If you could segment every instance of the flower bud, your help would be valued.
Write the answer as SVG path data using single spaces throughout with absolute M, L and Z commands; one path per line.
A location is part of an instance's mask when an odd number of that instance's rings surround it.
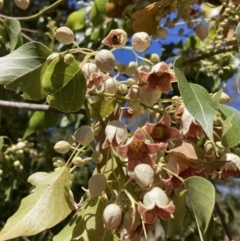
M 54 35 L 54 36 L 60 43 L 65 44 L 70 44 L 74 42 L 74 35 L 73 31 L 69 28 L 64 26 L 65 27 L 61 27 L 57 29 Z
M 0 8 L 1 10 L 4 6 L 4 0 L 0 0 Z
M 97 163 L 101 163 L 103 158 L 103 156 L 101 152 L 97 151 L 93 151 L 92 156 L 91 157 L 93 162 L 97 164 Z
M 62 157 L 55 157 L 51 160 L 53 160 L 53 166 L 56 167 L 63 167 L 64 166 L 66 162 L 65 161 Z
M 110 47 L 119 48 L 124 47 L 128 39 L 127 34 L 124 30 L 120 29 L 114 29 L 116 30 L 111 30 L 107 37 L 102 40 L 102 43 Z
M 22 141 L 21 141 L 17 143 L 16 146 L 17 150 L 24 150 L 26 146 L 26 143 Z
M 157 30 L 157 35 L 159 38 L 164 40 L 167 36 L 168 34 L 167 30 L 163 27 L 159 27 Z
M 72 161 L 72 164 L 76 166 L 76 167 L 80 167 L 84 165 L 85 164 L 84 160 L 80 157 L 74 157 Z
M 125 95 L 128 91 L 128 88 L 126 84 L 121 84 L 121 82 L 118 86 L 118 91 L 121 95 Z
M 86 79 L 88 79 L 91 75 L 93 73 L 97 73 L 99 72 L 99 68 L 97 67 L 95 63 L 88 62 L 86 63 L 82 66 L 82 71 Z
M 144 189 L 148 189 L 152 186 L 154 179 L 154 172 L 152 168 L 149 165 L 145 164 L 140 164 L 136 166 L 134 170 L 134 179 L 140 187 Z
M 133 85 L 137 85 L 135 84 L 137 83 L 135 79 L 131 78 L 128 78 L 126 81 L 127 85 L 131 85 L 129 86 Z
M 94 131 L 91 127 L 87 125 L 84 125 L 82 126 L 76 130 L 74 134 L 76 141 L 78 141 L 81 145 L 85 145 L 85 146 L 90 144 L 93 141 L 94 137 Z
M 202 40 L 206 39 L 208 35 L 208 30 L 207 26 L 201 24 L 199 25 L 195 28 L 196 35 Z
M 160 58 L 158 54 L 154 53 L 152 55 L 151 53 L 150 59 L 151 63 L 156 64 L 160 62 Z
M 133 85 L 129 88 L 128 95 L 131 99 L 138 99 L 139 97 L 139 95 L 140 89 L 138 85 Z
M 75 59 L 73 55 L 69 53 L 67 53 L 64 57 L 64 63 L 68 65 L 70 65 L 72 62 L 73 64 L 73 62 Z
M 104 210 L 103 215 L 103 219 L 104 225 L 107 230 L 112 230 L 117 228 L 121 222 L 122 218 L 122 211 L 120 207 L 116 204 L 113 203 L 113 204 L 108 205 Z
M 17 6 L 18 8 L 19 6 L 19 8 L 24 10 L 28 8 L 30 4 L 30 1 L 28 0 L 14 0 L 14 1 Z
M 147 207 L 154 207 L 156 204 L 158 207 L 167 206 L 168 204 L 168 198 L 166 194 L 162 189 L 158 187 L 154 187 L 144 195 L 143 200 L 143 204 Z
M 138 66 L 136 62 L 132 61 L 130 63 L 129 61 L 128 67 L 127 65 L 125 70 L 126 74 L 131 75 L 135 74 L 137 70 Z
M 60 53 L 53 53 L 49 55 L 46 61 L 46 62 L 48 65 L 55 59 L 60 57 Z
M 97 66 L 102 72 L 106 72 L 110 73 L 114 71 L 115 65 L 115 58 L 113 54 L 108 50 L 103 49 L 99 51 L 98 51 L 96 55 L 95 56 L 95 62 Z
M 149 35 L 145 32 L 137 32 L 139 33 L 135 33 L 132 38 L 132 45 L 134 49 L 135 50 L 141 52 L 145 51 L 149 46 L 150 46 L 151 42 Z
M 222 92 L 221 95 L 219 103 L 221 104 L 225 104 L 229 102 L 230 100 L 230 98 L 226 93 Z
M 70 144 L 66 141 L 60 141 L 56 143 L 54 147 L 54 150 L 58 152 L 59 153 L 63 153 L 61 154 L 67 153 L 70 149 L 71 148 Z
M 107 185 L 107 181 L 105 176 L 103 174 L 99 173 L 94 175 L 89 179 L 88 185 L 89 191 L 92 198 L 93 198 L 101 194 L 105 189 Z
M 117 83 L 114 78 L 108 78 L 103 84 L 101 87 L 100 91 L 106 93 L 112 94 L 116 94 L 117 90 Z

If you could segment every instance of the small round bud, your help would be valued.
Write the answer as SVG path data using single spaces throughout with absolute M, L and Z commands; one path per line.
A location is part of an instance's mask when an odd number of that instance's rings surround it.
M 63 167 L 64 166 L 66 162 L 65 161 L 62 157 L 55 157 L 51 160 L 53 160 L 53 166 L 56 167 Z
M 90 144 L 93 141 L 94 137 L 94 131 L 91 127 L 87 125 L 84 125 L 82 126 L 76 130 L 74 134 L 76 141 L 80 143 L 81 145 L 85 145 L 85 146 Z
M 126 81 L 127 85 L 135 85 L 136 84 L 136 80 L 132 78 L 128 78 Z
M 114 71 L 115 65 L 115 58 L 113 54 L 109 50 L 103 49 L 99 51 L 98 51 L 96 55 L 95 56 L 95 62 L 97 66 L 102 72 L 106 72 L 110 73 Z
M 72 164 L 76 166 L 76 167 L 80 167 L 84 165 L 85 164 L 84 160 L 80 157 L 74 157 L 72 161 Z
M 17 161 L 14 161 L 13 165 L 14 167 L 18 167 L 21 166 L 21 162 L 19 160 L 15 160 Z
M 24 150 L 26 146 L 26 143 L 22 141 L 21 141 L 16 144 L 16 148 L 19 150 Z
M 155 64 L 160 62 L 160 56 L 158 54 L 154 53 L 152 55 L 151 53 L 150 59 L 151 63 Z
M 121 82 L 118 86 L 118 92 L 122 95 L 126 94 L 128 92 L 128 88 L 126 84 L 121 84 Z
M 157 36 L 162 39 L 164 40 L 167 36 L 168 34 L 167 30 L 163 27 L 159 27 L 157 30 Z
M 144 189 L 148 189 L 152 186 L 154 179 L 154 172 L 152 168 L 149 165 L 145 164 L 140 164 L 136 166 L 134 170 L 134 179 L 140 187 Z
M 137 70 L 138 66 L 136 62 L 132 61 L 130 61 L 125 70 L 126 74 L 131 75 L 135 74 Z
M 55 59 L 60 57 L 60 53 L 53 53 L 49 55 L 46 61 L 48 65 Z
M 70 28 L 66 27 L 61 27 L 57 29 L 54 35 L 54 36 L 60 43 L 65 44 L 70 44 L 74 42 L 74 34 L 72 30 Z
M 66 141 L 60 141 L 56 143 L 54 147 L 54 150 L 58 152 L 59 153 L 63 153 L 61 154 L 67 153 L 70 149 L 71 148 L 70 144 Z
M 101 152 L 97 151 L 93 151 L 92 156 L 91 157 L 93 162 L 97 164 L 97 163 L 101 163 L 103 159 L 103 156 Z
M 30 1 L 28 0 L 14 0 L 14 1 L 18 8 L 19 7 L 21 9 L 25 10 L 29 7 L 30 3 Z
M 75 59 L 73 55 L 69 53 L 67 53 L 64 57 L 64 63 L 68 65 L 70 65 L 72 62 L 73 64 L 73 62 Z
M 230 100 L 230 98 L 226 93 L 222 92 L 221 95 L 219 103 L 221 104 L 225 104 L 229 102 Z
M 1 10 L 4 6 L 4 1 L 2 0 L 0 0 L 0 8 Z
M 135 33 L 132 38 L 132 45 L 134 49 L 135 50 L 141 52 L 145 51 L 149 46 L 150 46 L 151 42 L 149 35 L 145 32 L 137 32 L 139 33 Z
M 94 175 L 89 179 L 88 185 L 89 191 L 92 198 L 93 198 L 101 194 L 105 189 L 107 185 L 107 181 L 105 176 L 103 174 L 99 173 Z
M 120 207 L 116 204 L 113 203 L 113 204 L 108 205 L 104 210 L 103 215 L 103 219 L 104 225 L 107 230 L 112 230 L 117 228 L 121 222 L 122 218 L 122 211 Z
M 0 170 L 0 176 L 4 175 L 3 174 L 3 170 L 1 168 Z
M 201 24 L 199 25 L 195 28 L 196 35 L 202 40 L 206 39 L 208 35 L 208 30 L 207 26 Z

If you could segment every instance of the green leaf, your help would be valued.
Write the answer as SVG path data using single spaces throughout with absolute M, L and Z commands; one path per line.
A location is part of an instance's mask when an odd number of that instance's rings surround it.
M 18 20 L 14 19 L 7 19 L 3 21 L 5 28 L 5 30 L 7 34 L 10 45 L 10 51 L 12 52 L 16 47 L 18 43 L 19 39 L 19 35 L 21 31 L 21 29 L 20 22 Z
M 0 137 L 0 150 L 2 150 L 4 143 L 4 138 L 2 137 Z
M 219 110 L 221 114 L 223 119 L 226 121 L 230 116 L 232 126 L 226 131 L 222 137 L 221 141 L 224 147 L 233 147 L 239 144 L 240 142 L 240 112 L 232 107 L 221 104 L 219 106 Z
M 25 139 L 37 131 L 43 130 L 53 126 L 57 123 L 58 119 L 58 114 L 54 113 L 50 113 L 39 111 L 35 111 L 33 115 L 31 117 L 29 121 L 29 125 L 27 129 L 24 134 L 23 139 Z
M 176 235 L 180 235 L 182 231 L 183 223 L 185 217 L 186 211 L 186 193 L 182 193 L 184 194 L 181 196 L 175 196 L 172 200 L 176 208 L 174 214 L 174 218 L 169 220 L 161 220 L 161 223 L 165 232 L 165 237 L 168 238 L 172 237 Z
M 174 65 L 174 71 L 177 77 L 179 89 L 185 106 L 191 115 L 199 122 L 209 139 L 213 140 L 213 122 L 216 112 L 214 108 L 214 103 L 213 101 L 206 90 L 202 87 L 198 85 L 188 83 L 182 71 L 181 70 L 181 59 L 180 57 L 175 60 Z
M 212 98 L 214 105 L 215 109 L 217 109 L 220 101 L 223 90 L 221 88 L 218 92 L 214 93 L 214 96 L 213 94 Z
M 63 230 L 54 237 L 53 241 L 60 241 L 65 240 L 63 241 L 79 240 L 83 241 L 88 240 L 101 241 L 105 233 L 103 225 L 103 221 L 102 217 L 105 204 L 100 196 L 92 199 L 89 198 L 84 201 L 83 207 L 72 217 L 67 226 L 65 226 Z
M 90 20 L 93 25 L 100 25 L 102 23 L 104 10 L 105 10 L 105 6 L 107 2 L 107 0 L 95 0 L 90 13 Z
M 27 180 L 36 188 L 28 196 L 23 199 L 18 210 L 13 216 L 9 218 L 5 226 L 0 233 L 0 241 L 4 241 L 10 239 L 21 236 L 31 236 L 50 228 L 54 226 L 61 221 L 66 218 L 73 209 L 73 204 L 70 199 L 69 190 L 71 186 L 72 178 L 71 174 L 67 168 L 63 167 L 58 169 L 51 173 L 41 172 L 36 173 L 30 176 Z
M 47 47 L 40 43 L 36 42 L 31 42 L 23 45 L 10 54 L 0 58 L 0 64 L 1 68 L 0 75 L 0 85 L 6 85 L 6 88 L 23 91 L 23 95 L 31 99 L 36 100 L 44 98 L 46 95 L 42 88 L 41 79 L 46 67 L 45 63 L 47 57 L 52 53 Z
M 187 196 L 189 199 L 194 215 L 196 223 L 198 228 L 200 239 L 203 240 L 203 234 L 206 234 L 207 231 L 211 220 L 214 207 L 215 203 L 215 191 L 213 186 L 210 182 L 205 179 L 201 177 L 195 177 L 190 177 L 185 180 L 184 183 L 187 190 Z
M 106 100 L 101 98 L 102 99 L 100 99 L 95 102 L 94 103 L 95 108 L 99 111 L 100 114 L 103 118 L 111 114 L 114 110 L 116 103 L 115 99 L 114 98 Z M 93 118 L 97 118 L 96 117 L 94 109 L 91 109 L 91 114 Z
M 85 18 L 86 10 L 87 9 L 83 8 L 77 11 L 72 12 L 68 17 L 67 19 L 66 26 L 73 30 L 79 30 L 85 27 Z

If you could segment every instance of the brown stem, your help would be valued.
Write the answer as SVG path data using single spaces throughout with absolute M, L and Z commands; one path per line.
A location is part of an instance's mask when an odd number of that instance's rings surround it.
M 17 102 L 8 101 L 0 100 L 0 109 L 10 109 L 8 108 L 15 109 L 27 110 L 40 111 L 56 113 L 64 113 L 48 105 L 42 104 L 33 104 L 29 103 Z M 72 113 L 78 113 L 85 114 L 85 110 L 84 109 L 80 109 L 79 111 Z
M 41 10 L 37 13 L 30 16 L 18 17 L 14 17 L 1 14 L 0 13 L 0 18 L 5 19 L 15 19 L 21 21 L 30 21 L 36 19 L 44 14 L 49 11 L 53 9 L 65 1 L 66 0 L 60 0 L 56 1 L 56 2 Z
M 194 64 L 204 59 L 206 59 L 219 54 L 229 52 L 238 50 L 238 46 L 236 45 L 232 46 L 230 46 L 226 48 L 221 49 L 213 51 L 209 53 L 203 54 L 199 56 L 182 62 L 182 65 L 183 67 Z
M 215 204 L 215 208 L 220 218 L 224 229 L 227 236 L 229 240 L 230 241 L 234 241 L 231 234 L 228 226 L 226 222 L 223 214 L 220 208 L 220 207 L 216 201 Z

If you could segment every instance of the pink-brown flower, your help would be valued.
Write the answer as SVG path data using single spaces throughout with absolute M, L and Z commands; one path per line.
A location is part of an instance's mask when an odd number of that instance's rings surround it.
M 240 178 L 240 157 L 237 155 L 233 153 L 225 153 L 220 159 L 220 161 L 227 161 L 227 162 L 224 166 L 220 168 L 220 177 L 223 178 L 228 178 L 230 176 L 237 178 Z
M 120 29 L 113 29 L 115 30 L 111 30 L 107 37 L 105 37 L 102 41 L 102 43 L 110 47 L 119 48 L 124 47 L 128 39 L 127 34 L 124 30 Z
M 147 143 L 143 132 L 139 129 L 137 129 L 134 134 L 132 138 L 129 139 L 125 145 L 121 145 L 116 148 L 116 149 L 120 156 L 125 157 L 123 158 L 128 158 L 128 171 L 129 171 L 133 172 L 135 167 L 139 164 L 142 163 L 148 164 L 153 168 L 155 164 L 150 155 L 155 153 L 159 151 L 161 146 L 158 144 L 151 144 Z
M 159 217 L 164 220 L 169 220 L 167 219 L 173 218 L 173 214 L 175 210 L 175 206 L 171 200 L 170 204 L 166 194 L 163 190 L 158 187 L 155 187 L 149 191 L 144 195 L 143 199 L 143 203 L 140 202 L 138 206 L 138 212 L 143 215 L 144 219 L 144 222 L 148 224 L 152 224 L 156 222 L 157 218 Z
M 171 119 L 169 116 L 165 115 L 166 116 L 163 116 L 159 122 L 155 124 L 150 123 L 146 123 L 144 127 L 144 130 L 151 136 L 155 143 L 161 143 L 162 150 L 166 150 L 168 143 L 169 140 L 178 140 L 180 137 L 180 132 L 175 128 L 171 127 Z
M 162 62 L 161 62 L 151 67 L 147 66 L 141 66 L 138 71 L 139 85 L 141 86 L 145 86 L 146 90 L 150 91 L 150 92 L 155 90 L 157 89 L 164 93 L 168 92 L 172 89 L 171 82 L 175 82 L 177 81 L 176 77 L 174 73 L 166 63 Z

